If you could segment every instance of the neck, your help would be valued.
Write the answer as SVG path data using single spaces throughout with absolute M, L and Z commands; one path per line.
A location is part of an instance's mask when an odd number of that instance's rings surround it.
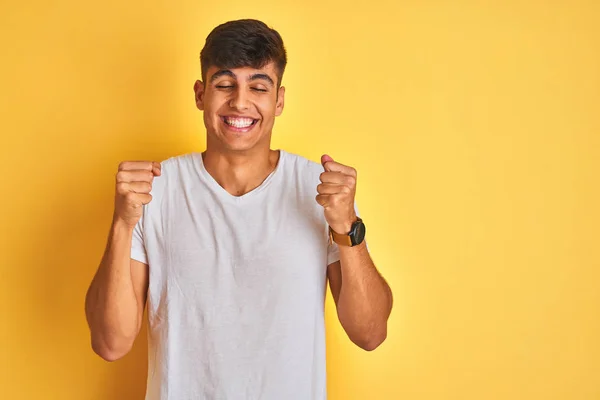
M 268 148 L 262 149 L 254 149 L 249 151 L 239 152 L 225 152 L 211 149 L 209 145 L 206 150 L 202 155 L 205 168 L 215 181 L 229 193 L 234 196 L 241 196 L 257 188 L 274 170 L 279 160 L 279 152 Z

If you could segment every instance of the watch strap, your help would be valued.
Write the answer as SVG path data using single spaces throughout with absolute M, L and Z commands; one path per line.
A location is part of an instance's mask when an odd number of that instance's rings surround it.
M 329 226 L 330 239 L 330 243 L 334 242 L 339 245 L 345 246 L 352 247 L 353 245 L 350 235 L 346 234 L 340 234 L 334 231 Z
M 341 234 L 336 232 L 329 226 L 329 238 L 330 244 L 334 242 L 339 245 L 350 247 L 353 247 L 355 244 L 352 239 L 352 235 L 355 230 L 355 224 L 362 221 L 361 217 L 357 217 L 357 220 L 352 224 L 351 231 L 347 234 Z

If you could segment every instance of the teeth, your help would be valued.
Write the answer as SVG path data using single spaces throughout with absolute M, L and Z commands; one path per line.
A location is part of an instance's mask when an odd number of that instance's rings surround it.
M 238 128 L 246 128 L 252 125 L 253 121 L 253 119 L 247 118 L 225 118 L 225 122 L 229 125 Z

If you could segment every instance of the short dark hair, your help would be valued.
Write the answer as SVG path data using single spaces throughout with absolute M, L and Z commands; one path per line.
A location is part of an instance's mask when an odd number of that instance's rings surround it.
M 279 87 L 287 62 L 287 56 L 283 41 L 279 33 L 275 30 L 270 28 L 263 22 L 252 19 L 243 19 L 224 23 L 218 26 L 207 36 L 205 45 L 201 52 L 200 57 L 202 76 L 203 81 L 206 81 L 206 72 L 212 66 L 226 69 L 249 67 L 258 69 L 273 61 L 276 67 Z

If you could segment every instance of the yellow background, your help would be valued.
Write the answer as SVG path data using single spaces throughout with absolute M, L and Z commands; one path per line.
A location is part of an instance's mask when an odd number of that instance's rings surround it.
M 151 1 L 31 1 L 4 1 L 0 7 L 0 124 L 1 140 L 0 319 L 0 399 L 142 399 L 146 376 L 145 329 L 131 354 L 114 364 L 106 363 L 91 352 L 83 309 L 84 295 L 103 252 L 112 211 L 114 173 L 121 159 L 161 159 L 204 148 L 202 114 L 194 108 L 192 84 L 199 75 L 198 54 L 210 29 L 223 21 L 245 17 L 258 17 L 280 31 L 289 50 L 289 67 L 283 80 L 288 89 L 285 113 L 275 125 L 274 145 L 316 160 L 324 152 L 359 169 L 358 204 L 367 225 L 372 256 L 394 290 L 395 303 L 386 343 L 373 353 L 362 352 L 346 339 L 328 302 L 328 378 L 330 399 L 600 400 L 600 280 L 598 171 L 600 166 L 600 1 L 362 1 L 247 2 Z

